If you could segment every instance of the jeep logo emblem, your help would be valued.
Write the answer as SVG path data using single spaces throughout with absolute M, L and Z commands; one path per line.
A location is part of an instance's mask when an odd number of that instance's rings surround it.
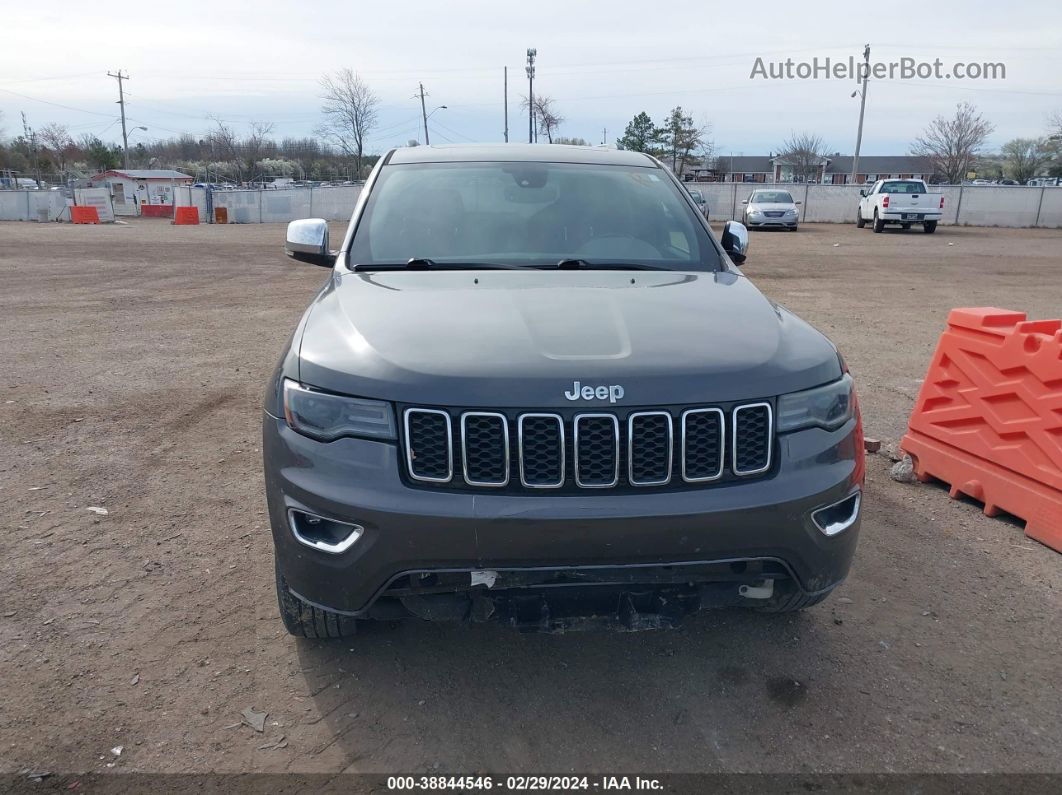
M 565 391 L 563 396 L 570 401 L 599 399 L 603 400 L 608 399 L 611 403 L 615 403 L 624 397 L 624 388 L 620 385 L 583 386 L 580 381 L 574 381 L 571 391 Z

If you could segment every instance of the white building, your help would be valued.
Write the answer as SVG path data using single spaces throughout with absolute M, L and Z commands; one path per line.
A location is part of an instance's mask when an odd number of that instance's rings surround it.
M 90 178 L 89 183 L 91 187 L 107 187 L 110 191 L 115 213 L 119 215 L 136 215 L 168 217 L 173 215 L 174 187 L 192 185 L 193 177 L 178 171 L 163 169 L 115 169 L 103 172 Z

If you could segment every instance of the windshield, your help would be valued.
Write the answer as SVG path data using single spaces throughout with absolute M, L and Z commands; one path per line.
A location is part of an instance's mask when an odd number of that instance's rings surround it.
M 753 194 L 751 201 L 758 203 L 793 203 L 793 199 L 790 193 L 786 191 L 758 191 Z
M 679 187 L 657 168 L 561 163 L 517 162 L 461 162 L 385 166 L 381 169 L 352 242 L 348 265 L 403 263 L 411 259 L 429 259 L 436 263 L 496 263 L 533 267 L 556 266 L 561 260 L 580 259 L 586 266 L 629 263 L 677 270 L 720 270 L 719 252 Z
M 887 181 L 882 184 L 880 191 L 882 193 L 896 193 L 923 194 L 927 192 L 925 184 L 917 181 Z

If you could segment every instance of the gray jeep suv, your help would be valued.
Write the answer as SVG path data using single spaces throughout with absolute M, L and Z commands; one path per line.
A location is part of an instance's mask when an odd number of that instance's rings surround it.
M 836 349 L 821 333 L 762 295 L 734 264 L 744 261 L 748 238 L 741 224 L 728 223 L 718 242 L 687 191 L 661 163 L 642 153 L 557 145 L 488 145 L 396 148 L 379 161 L 362 191 L 340 250 L 330 251 L 326 222 L 309 218 L 289 225 L 287 254 L 332 269 L 328 279 L 303 315 L 268 386 L 263 427 L 265 482 L 276 553 L 276 579 L 281 615 L 290 633 L 311 637 L 346 637 L 361 619 L 500 620 L 524 629 L 561 630 L 592 623 L 624 628 L 664 627 L 703 607 L 744 605 L 768 611 L 794 610 L 819 602 L 846 576 L 856 546 L 864 472 L 861 421 L 851 377 Z

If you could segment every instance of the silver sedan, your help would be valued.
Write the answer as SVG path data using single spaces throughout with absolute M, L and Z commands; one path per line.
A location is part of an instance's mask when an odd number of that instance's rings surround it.
M 748 228 L 777 227 L 794 231 L 798 230 L 799 214 L 797 207 L 801 202 L 795 201 L 789 191 L 772 189 L 762 189 L 754 191 L 748 199 L 743 202 L 743 222 Z

